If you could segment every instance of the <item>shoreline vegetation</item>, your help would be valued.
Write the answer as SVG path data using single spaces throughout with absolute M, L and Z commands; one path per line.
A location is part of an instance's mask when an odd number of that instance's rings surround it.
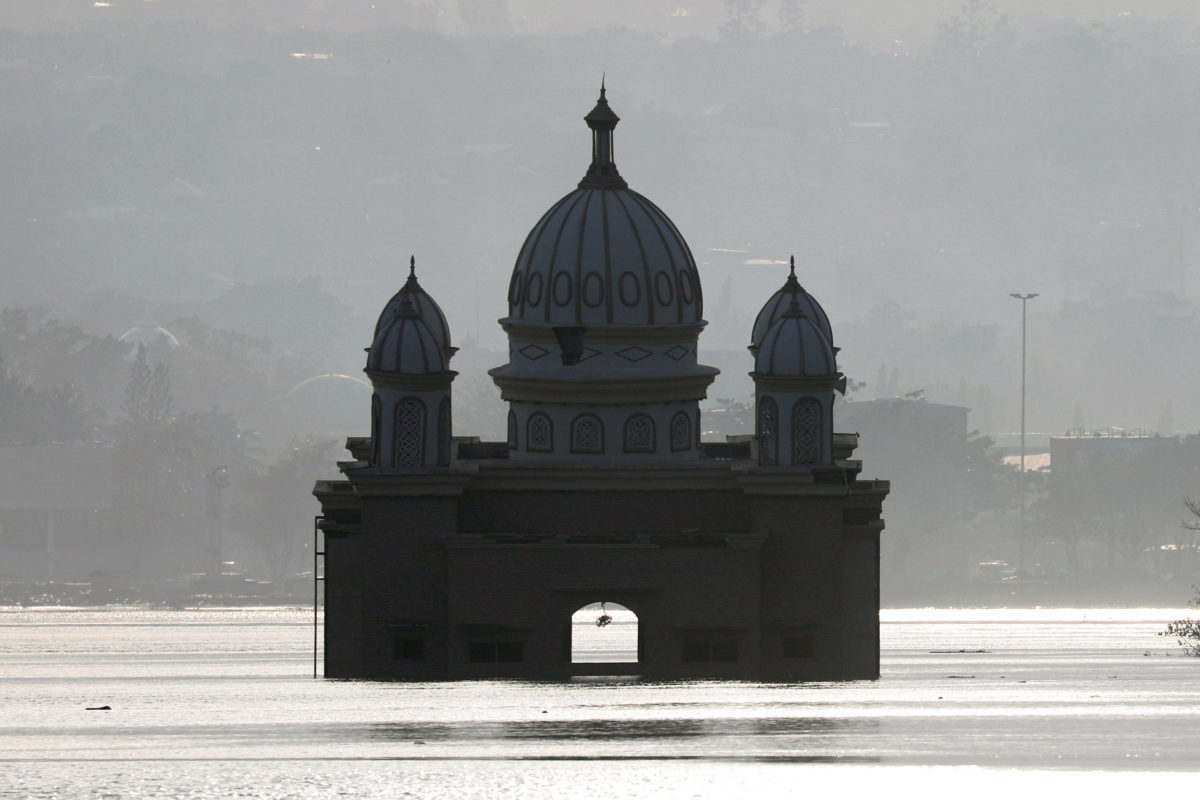
M 252 607 L 313 606 L 312 581 L 290 581 L 284 586 L 225 576 L 218 578 L 197 576 L 186 580 L 163 582 L 114 584 L 110 583 L 31 581 L 0 581 L 0 607 L 77 607 L 140 606 L 165 609 L 177 609 L 201 607 Z
M 0 607 L 75 607 L 140 606 L 156 608 L 313 606 L 313 587 L 310 576 L 297 576 L 281 586 L 231 575 L 220 576 L 194 575 L 174 580 L 154 582 L 107 581 L 0 581 Z M 966 581 L 929 583 L 922 587 L 885 587 L 880 610 L 937 607 L 952 608 L 1184 608 L 1193 594 L 1192 584 L 1173 580 L 1115 581 L 1100 575 L 1069 581 Z

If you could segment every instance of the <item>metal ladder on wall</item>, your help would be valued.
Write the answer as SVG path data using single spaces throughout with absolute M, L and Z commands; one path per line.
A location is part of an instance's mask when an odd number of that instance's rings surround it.
M 320 546 L 321 529 L 320 525 L 324 518 L 321 514 L 314 517 L 313 528 L 313 677 L 318 678 L 319 626 L 319 583 L 325 580 L 319 569 L 322 565 L 319 560 L 325 556 L 325 552 Z

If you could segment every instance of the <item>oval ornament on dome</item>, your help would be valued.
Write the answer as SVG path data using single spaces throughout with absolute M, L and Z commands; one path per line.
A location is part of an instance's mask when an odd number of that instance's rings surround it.
M 541 303 L 542 295 L 543 281 L 541 273 L 534 272 L 530 274 L 526 283 L 526 301 L 529 306 L 537 306 Z
M 582 290 L 582 299 L 584 304 L 591 308 L 599 307 L 604 302 L 604 281 L 602 276 L 597 272 L 589 272 L 584 280 Z
M 621 302 L 625 305 L 631 307 L 635 306 L 640 302 L 641 296 L 640 284 L 636 276 L 631 272 L 626 272 L 621 275 L 618 285 Z
M 554 277 L 552 283 L 552 298 L 555 304 L 559 306 L 566 306 L 571 302 L 573 293 L 572 290 L 572 283 L 570 274 L 564 271 L 560 271 Z
M 664 272 L 660 272 L 655 275 L 654 284 L 656 298 L 659 304 L 664 306 L 668 306 L 672 304 L 674 297 L 674 290 L 673 283 L 670 276 Z
M 694 301 L 694 288 L 691 275 L 687 270 L 682 269 L 678 271 L 678 287 L 680 299 L 685 303 L 691 305 Z

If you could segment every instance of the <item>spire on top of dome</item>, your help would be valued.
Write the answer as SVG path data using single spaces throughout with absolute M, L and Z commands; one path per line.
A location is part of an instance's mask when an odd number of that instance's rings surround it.
M 803 290 L 797 278 L 795 270 L 795 261 L 794 254 L 790 256 L 790 268 L 789 275 L 785 283 L 784 289 L 793 294 L 796 294 Z
M 603 76 L 599 99 L 595 106 L 584 118 L 592 132 L 592 162 L 585 176 L 579 183 L 579 188 L 627 188 L 627 183 L 620 176 L 613 158 L 613 131 L 620 119 L 607 103 Z

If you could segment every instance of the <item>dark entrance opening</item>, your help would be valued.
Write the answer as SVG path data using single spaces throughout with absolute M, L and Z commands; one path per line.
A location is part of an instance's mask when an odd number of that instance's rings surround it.
M 570 628 L 572 673 L 578 675 L 633 674 L 640 659 L 639 621 L 635 613 L 622 605 L 608 601 L 588 604 L 576 610 L 572 615 Z

